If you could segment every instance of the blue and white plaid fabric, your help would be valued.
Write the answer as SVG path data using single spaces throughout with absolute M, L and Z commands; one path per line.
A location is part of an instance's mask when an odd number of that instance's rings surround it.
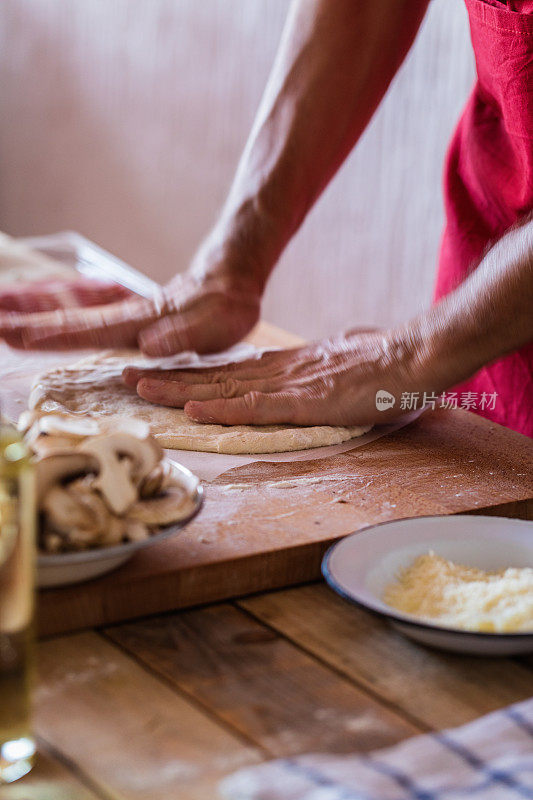
M 340 756 L 314 754 L 278 760 L 254 767 L 243 769 L 225 779 L 221 785 L 222 796 L 231 800 L 467 800 L 518 800 L 533 797 L 533 699 L 497 711 L 459 728 L 412 738 L 395 746 L 366 755 Z

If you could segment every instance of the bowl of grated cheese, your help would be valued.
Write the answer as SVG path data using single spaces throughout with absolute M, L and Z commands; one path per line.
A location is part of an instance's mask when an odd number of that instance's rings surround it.
M 499 517 L 456 515 L 412 518 L 378 524 L 346 537 L 329 549 L 323 560 L 322 570 L 327 583 L 345 599 L 387 619 L 401 633 L 425 645 L 475 655 L 509 655 L 533 651 L 533 522 Z

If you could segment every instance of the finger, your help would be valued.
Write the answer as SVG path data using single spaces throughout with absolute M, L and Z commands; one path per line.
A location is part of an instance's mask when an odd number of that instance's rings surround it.
M 133 293 L 125 287 L 119 284 L 96 280 L 91 278 L 80 278 L 71 286 L 71 291 L 77 304 L 81 307 L 88 307 L 100 305 L 106 305 L 133 297 Z M 62 307 L 68 307 L 71 305 L 63 302 Z M 58 298 L 58 302 L 62 300 L 61 293 Z
M 222 398 L 233 398 L 242 396 L 252 391 L 268 391 L 268 387 L 262 382 L 242 382 L 229 378 L 221 383 L 211 384 L 185 384 L 180 382 L 146 378 L 142 378 L 138 383 L 136 388 L 139 395 L 148 401 L 159 404 L 183 408 L 189 400 L 204 401 Z
M 213 352 L 212 336 L 209 323 L 204 320 L 199 321 L 196 314 L 184 310 L 181 314 L 169 315 L 142 332 L 139 337 L 139 344 L 142 352 L 149 356 L 156 357 L 163 357 L 186 351 L 194 351 L 198 353 Z
M 125 384 L 131 388 L 135 388 L 141 379 L 149 379 L 171 381 L 178 380 L 176 371 L 150 368 L 143 369 L 131 366 L 124 368 L 122 375 L 122 379 Z
M 224 380 L 224 376 L 230 372 L 222 369 L 215 371 L 208 379 L 207 374 L 202 374 L 198 371 L 185 372 L 171 369 L 170 370 L 150 368 L 127 367 L 123 370 L 122 379 L 126 385 L 135 388 L 140 381 L 146 379 L 157 381 L 170 381 L 194 385 L 192 384 L 204 383 L 207 385 Z
M 236 377 L 233 371 L 226 367 L 218 368 L 209 373 L 192 370 L 188 372 L 170 369 L 144 368 L 130 366 L 123 369 L 122 378 L 125 384 L 131 387 L 135 387 L 140 380 L 147 379 L 170 381 L 193 385 L 198 384 L 205 384 L 207 385 L 224 382 L 228 376 Z
M 179 384 L 177 384 L 173 381 L 159 380 L 141 379 L 136 386 L 137 392 L 140 397 L 152 403 L 165 406 L 183 408 L 185 404 Z
M 81 277 L 74 280 L 50 280 L 27 283 L 14 284 L 0 289 L 0 311 L 31 313 L 52 311 L 62 308 L 102 305 L 117 301 L 131 296 L 130 291 L 118 284 Z
M 305 414 L 300 411 L 297 395 L 286 392 L 279 392 L 270 394 L 254 391 L 233 399 L 219 399 L 204 401 L 188 401 L 185 406 L 185 412 L 194 421 L 206 423 L 215 423 L 231 425 L 242 424 L 256 424 L 263 425 L 284 423 L 293 424 L 305 424 Z
M 189 370 L 181 369 L 162 369 L 131 367 L 126 367 L 122 373 L 122 377 L 126 385 L 134 387 L 141 379 L 146 378 L 157 380 L 173 381 L 191 385 L 221 383 L 230 377 L 241 381 L 258 379 L 258 370 L 242 370 L 237 362 L 208 369 L 193 368 Z
M 186 351 L 193 351 L 200 354 L 222 352 L 240 340 L 244 334 L 241 315 L 237 314 L 231 315 L 222 307 L 215 306 L 199 308 L 197 304 L 173 314 L 169 314 L 143 331 L 139 338 L 140 349 L 148 356 L 163 357 Z M 224 313 L 224 326 L 220 325 L 219 313 Z M 252 313 L 255 313 L 255 306 L 252 306 Z
M 174 369 L 159 369 L 151 367 L 125 367 L 122 376 L 124 381 L 128 386 L 135 387 L 139 380 L 145 377 L 166 380 L 170 380 L 193 384 L 202 383 L 212 383 L 221 382 L 229 375 L 240 381 L 262 379 L 268 379 L 269 375 L 276 376 L 274 357 L 279 356 L 279 351 L 267 351 L 259 357 L 207 367 L 185 366 L 178 366 Z
M 14 349 L 25 349 L 24 342 L 23 344 L 21 333 L 14 333 L 9 335 L 4 335 L 3 339 L 6 344 L 10 347 Z
M 54 310 L 60 306 L 56 299 L 55 293 L 51 295 L 49 291 L 45 292 L 41 292 L 32 284 L 23 284 L 10 286 L 0 291 L 0 310 L 4 311 L 24 313 Z
M 141 328 L 156 317 L 155 307 L 151 301 L 143 299 L 134 299 L 113 304 L 83 309 L 70 309 L 32 314 L 0 314 L 0 336 L 10 340 L 17 339 L 25 349 L 60 349 L 82 347 L 96 347 L 109 346 L 122 347 L 135 346 L 138 333 Z

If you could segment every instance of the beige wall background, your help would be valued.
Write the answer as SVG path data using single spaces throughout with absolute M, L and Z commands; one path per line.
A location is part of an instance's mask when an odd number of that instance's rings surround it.
M 220 208 L 254 115 L 274 54 L 288 6 L 287 0 L 2 0 L 0 18 L 0 227 L 13 235 L 38 234 L 75 228 L 161 282 L 184 268 Z M 267 292 L 263 316 L 306 337 L 322 336 L 355 324 L 390 324 L 412 315 L 430 299 L 442 222 L 441 175 L 446 145 L 474 76 L 465 9 L 461 0 L 433 0 L 415 46 L 363 138 L 281 259 Z

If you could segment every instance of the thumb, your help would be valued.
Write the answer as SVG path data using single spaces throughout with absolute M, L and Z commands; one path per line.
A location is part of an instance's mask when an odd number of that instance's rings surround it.
M 222 325 L 219 317 L 215 314 L 192 309 L 182 311 L 165 317 L 141 331 L 138 340 L 140 348 L 145 355 L 153 357 L 164 357 L 187 351 L 191 351 L 201 354 L 219 352 L 228 348 L 241 338 L 232 331 L 231 320 Z
M 183 351 L 194 350 L 201 352 L 198 348 L 202 338 L 198 329 L 198 325 L 191 317 L 190 312 L 183 312 L 179 314 L 168 315 L 141 331 L 138 338 L 139 347 L 145 355 L 155 357 L 169 356 Z

